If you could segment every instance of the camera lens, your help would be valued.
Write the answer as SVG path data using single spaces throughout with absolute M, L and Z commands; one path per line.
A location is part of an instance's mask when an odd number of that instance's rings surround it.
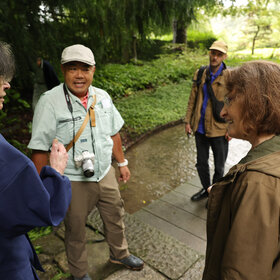
M 89 159 L 85 160 L 83 162 L 83 169 L 85 177 L 92 177 L 94 174 L 94 167 L 92 161 Z
M 90 169 L 84 171 L 85 178 L 86 177 L 92 177 L 94 175 L 94 171 L 92 170 L 88 170 Z

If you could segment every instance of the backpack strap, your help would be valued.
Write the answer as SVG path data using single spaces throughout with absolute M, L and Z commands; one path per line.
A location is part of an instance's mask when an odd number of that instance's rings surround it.
M 198 71 L 198 73 L 196 78 L 197 79 L 192 81 L 195 82 L 197 86 L 197 92 L 195 96 L 194 109 L 196 106 L 198 95 L 198 93 L 199 87 L 202 81 L 202 77 L 203 73 L 208 66 L 206 65 L 204 65 L 200 67 Z
M 202 77 L 203 73 L 208 66 L 206 65 L 204 65 L 200 67 L 198 71 L 197 77 L 195 81 L 197 86 L 197 90 L 198 89 L 201 83 L 202 79 Z

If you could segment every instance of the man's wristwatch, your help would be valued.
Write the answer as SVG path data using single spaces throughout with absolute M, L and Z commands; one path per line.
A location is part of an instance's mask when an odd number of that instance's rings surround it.
M 123 160 L 125 161 L 121 163 L 117 163 L 118 167 L 123 167 L 128 165 L 128 160 L 126 159 Z

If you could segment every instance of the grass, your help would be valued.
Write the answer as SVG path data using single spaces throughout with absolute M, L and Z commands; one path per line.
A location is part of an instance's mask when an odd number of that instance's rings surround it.
M 154 90 L 146 90 L 142 92 L 139 92 L 126 98 L 116 102 L 116 106 L 125 121 L 125 124 L 123 130 L 134 139 L 151 130 L 158 126 L 180 119 L 184 116 L 190 91 L 191 83 L 191 79 L 183 80 L 177 83 L 161 86 Z
M 46 227 L 36 228 L 32 230 L 28 233 L 28 235 L 31 241 L 35 240 L 39 237 L 40 237 L 50 234 L 52 232 L 52 228 L 49 226 Z
M 202 55 L 188 49 L 187 52 L 184 46 L 178 45 L 167 44 L 163 51 L 164 53 L 156 57 L 158 58 L 151 61 L 138 61 L 137 64 L 131 63 L 123 65 L 119 64 L 109 64 L 102 68 L 96 70 L 93 84 L 97 87 L 99 87 L 107 91 L 114 100 L 129 96 L 140 90 L 154 88 L 163 84 L 178 82 L 181 78 L 186 78 L 193 74 L 194 69 L 202 62 L 205 63 L 205 59 Z
M 278 58 L 279 60 L 280 56 L 280 48 L 260 48 L 262 49 L 256 48 L 254 51 L 254 55 L 251 55 L 251 49 L 246 49 L 238 51 L 232 52 L 234 53 L 229 53 L 229 55 L 233 54 L 234 56 L 239 55 L 243 56 L 250 57 L 253 59 L 270 59 L 274 57 Z

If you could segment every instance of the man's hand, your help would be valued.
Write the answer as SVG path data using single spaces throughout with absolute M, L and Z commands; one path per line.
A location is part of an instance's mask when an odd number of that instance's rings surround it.
M 207 189 L 208 193 L 210 193 L 213 186 L 213 185 L 209 186 Z
M 128 167 L 126 166 L 122 166 L 124 167 L 119 167 L 120 174 L 119 181 L 123 181 L 125 184 L 130 178 L 130 172 Z
M 186 123 L 185 126 L 185 132 L 188 136 L 189 135 L 193 132 L 192 131 L 191 127 L 189 123 Z
M 225 138 L 228 142 L 233 138 L 229 136 L 228 132 L 226 132 L 225 137 Z

